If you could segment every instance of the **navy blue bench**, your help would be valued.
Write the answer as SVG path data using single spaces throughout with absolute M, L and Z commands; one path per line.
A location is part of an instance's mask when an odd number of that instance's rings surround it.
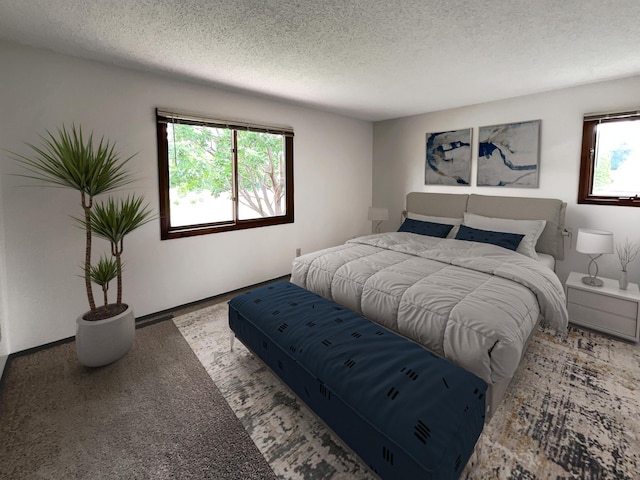
M 289 282 L 281 282 L 267 285 L 237 296 L 229 302 L 229 324 L 236 337 L 261 359 L 375 472 L 383 479 L 427 479 L 434 480 L 457 479 L 471 455 L 484 424 L 486 383 L 471 373 L 429 352 L 418 345 L 374 323 L 351 311 Z

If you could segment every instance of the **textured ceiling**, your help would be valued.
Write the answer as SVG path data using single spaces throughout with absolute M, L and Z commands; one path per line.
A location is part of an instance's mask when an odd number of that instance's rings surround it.
M 387 119 L 640 74 L 640 0 L 233 0 L 0 0 L 0 38 L 104 62 L 186 77 L 218 86 L 298 103 L 369 120 Z

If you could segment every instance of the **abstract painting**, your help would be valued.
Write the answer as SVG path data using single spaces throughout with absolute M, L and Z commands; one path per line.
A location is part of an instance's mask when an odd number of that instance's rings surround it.
M 477 186 L 491 186 L 537 188 L 538 184 L 539 162 L 540 120 L 481 127 L 480 126 L 478 138 L 478 157 Z
M 469 186 L 471 175 L 471 128 L 466 129 L 426 134 L 425 185 L 460 185 Z

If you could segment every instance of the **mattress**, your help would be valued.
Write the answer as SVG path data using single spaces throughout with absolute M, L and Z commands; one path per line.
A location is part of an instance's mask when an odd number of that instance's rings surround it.
M 494 245 L 451 239 L 444 239 L 404 232 L 392 232 L 361 237 L 349 241 L 343 245 L 315 252 L 296 258 L 292 266 L 292 282 L 354 311 L 418 343 L 435 353 L 472 372 L 491 385 L 512 377 L 519 363 L 527 341 L 540 317 L 547 323 L 561 331 L 566 331 L 568 320 L 563 286 L 553 271 L 536 261 L 522 255 Z
M 551 255 L 538 252 L 537 253 L 539 260 L 538 258 L 539 263 L 540 263 L 553 271 L 555 271 L 555 258 Z

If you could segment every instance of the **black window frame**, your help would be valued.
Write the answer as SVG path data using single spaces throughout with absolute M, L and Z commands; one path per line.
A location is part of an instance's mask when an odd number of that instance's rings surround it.
M 228 120 L 221 120 L 190 114 L 174 112 L 162 109 L 156 109 L 156 117 L 158 156 L 160 216 L 161 239 L 163 240 L 269 226 L 294 223 L 294 173 L 293 168 L 294 136 L 293 129 L 286 127 L 277 127 L 260 125 Z M 171 226 L 170 215 L 169 153 L 168 149 L 167 128 L 167 123 L 176 123 L 229 129 L 235 132 L 232 137 L 234 141 L 233 153 L 234 161 L 233 174 L 234 193 L 232 199 L 233 203 L 234 219 L 230 221 L 178 226 Z M 237 145 L 236 140 L 238 131 L 251 131 L 281 135 L 284 137 L 286 188 L 285 201 L 286 214 L 282 215 L 242 220 L 238 218 L 238 209 L 239 203 L 236 191 L 237 167 Z
M 583 122 L 583 131 L 582 138 L 581 159 L 579 175 L 578 204 L 591 204 L 640 207 L 640 198 L 637 194 L 631 197 L 627 196 L 618 196 L 596 195 L 592 193 L 595 170 L 595 155 L 598 140 L 597 133 L 597 126 L 602 123 L 616 122 L 633 120 L 640 121 L 640 111 L 634 111 L 632 112 L 624 112 L 597 114 L 585 115 Z

